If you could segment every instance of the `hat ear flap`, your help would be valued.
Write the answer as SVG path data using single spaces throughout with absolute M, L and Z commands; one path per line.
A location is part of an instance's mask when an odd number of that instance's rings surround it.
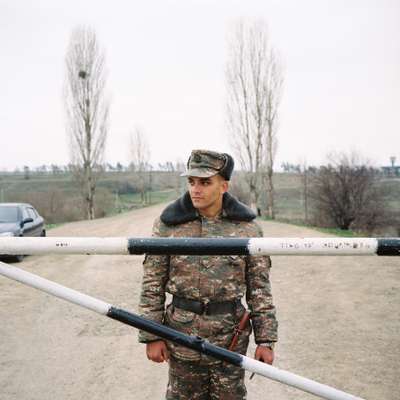
M 226 156 L 226 160 L 225 164 L 219 173 L 224 179 L 229 181 L 231 177 L 234 167 L 234 162 L 233 157 L 226 153 L 224 153 L 225 158 Z

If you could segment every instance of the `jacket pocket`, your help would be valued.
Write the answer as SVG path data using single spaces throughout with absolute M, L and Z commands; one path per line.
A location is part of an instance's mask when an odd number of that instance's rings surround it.
M 194 322 L 196 314 L 192 313 L 192 312 L 180 309 L 171 304 L 166 308 L 165 319 L 165 325 L 171 327 L 171 328 L 188 335 L 192 335 L 195 334 L 193 327 Z M 191 361 L 200 360 L 201 356 L 198 352 L 176 344 L 172 342 L 167 342 L 168 350 L 177 358 L 183 360 Z
M 168 307 L 171 311 L 169 315 L 170 315 L 170 319 L 178 324 L 187 324 L 193 321 L 195 316 L 195 313 L 185 310 L 179 308 L 172 305 Z M 168 314 L 168 309 L 167 312 Z
M 238 284 L 243 283 L 244 283 L 245 279 L 246 262 L 242 256 L 241 256 L 235 255 L 237 256 L 229 256 L 227 257 L 229 264 L 231 268 L 231 274 L 232 272 L 234 279 L 238 280 Z

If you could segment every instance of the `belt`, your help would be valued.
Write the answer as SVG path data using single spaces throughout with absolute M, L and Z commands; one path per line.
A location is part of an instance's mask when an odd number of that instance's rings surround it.
M 204 302 L 178 297 L 174 295 L 172 300 L 172 304 L 176 307 L 184 310 L 193 312 L 200 315 L 206 314 L 207 315 L 223 314 L 228 313 L 234 313 L 239 305 L 241 304 L 240 300 L 225 301 L 219 302 Z

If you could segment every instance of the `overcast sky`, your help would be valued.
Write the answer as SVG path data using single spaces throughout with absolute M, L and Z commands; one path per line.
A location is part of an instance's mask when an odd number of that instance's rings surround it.
M 225 96 L 224 70 L 226 59 L 227 32 L 233 21 L 239 17 L 262 18 L 268 23 L 271 41 L 280 54 L 285 66 L 285 87 L 280 112 L 279 142 L 276 165 L 286 161 L 297 163 L 305 158 L 309 164 L 322 164 L 328 151 L 358 151 L 377 165 L 388 164 L 392 154 L 400 162 L 400 0 L 269 0 L 251 1 L 205 0 L 115 1 L 34 1 L 0 0 L 0 169 L 47 164 L 67 164 L 69 160 L 62 99 L 62 88 L 65 74 L 64 57 L 72 29 L 81 23 L 93 27 L 106 51 L 108 72 L 108 90 L 112 99 L 110 129 L 107 146 L 106 161 L 128 163 L 128 136 L 138 125 L 148 137 L 153 163 L 186 160 L 191 148 L 207 148 L 229 152 L 228 133 L 224 122 Z

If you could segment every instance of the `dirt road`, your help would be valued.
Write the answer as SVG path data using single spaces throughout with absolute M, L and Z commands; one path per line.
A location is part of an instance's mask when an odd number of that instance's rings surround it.
M 369 399 L 390 400 L 399 399 L 400 363 L 400 259 L 393 257 L 282 257 L 273 257 L 272 284 L 280 325 L 280 341 L 276 351 L 276 366 Z M 127 399 L 150 400 L 163 398 L 166 384 L 167 365 L 152 364 L 145 358 L 143 345 L 137 344 L 137 330 L 1 277 L 0 278 L 0 400 L 6 400 Z M 30 256 L 17 266 L 52 280 L 132 311 L 137 310 L 142 272 L 142 256 Z M 49 232 L 53 236 L 149 236 L 153 220 L 164 206 L 155 206 L 110 218 L 68 224 Z M 315 397 L 261 377 L 255 377 L 247 386 L 250 400 L 272 399 L 276 400 L 311 399 Z M 320 232 L 278 223 L 262 222 L 265 236 L 282 236 L 295 237 L 322 236 Z

